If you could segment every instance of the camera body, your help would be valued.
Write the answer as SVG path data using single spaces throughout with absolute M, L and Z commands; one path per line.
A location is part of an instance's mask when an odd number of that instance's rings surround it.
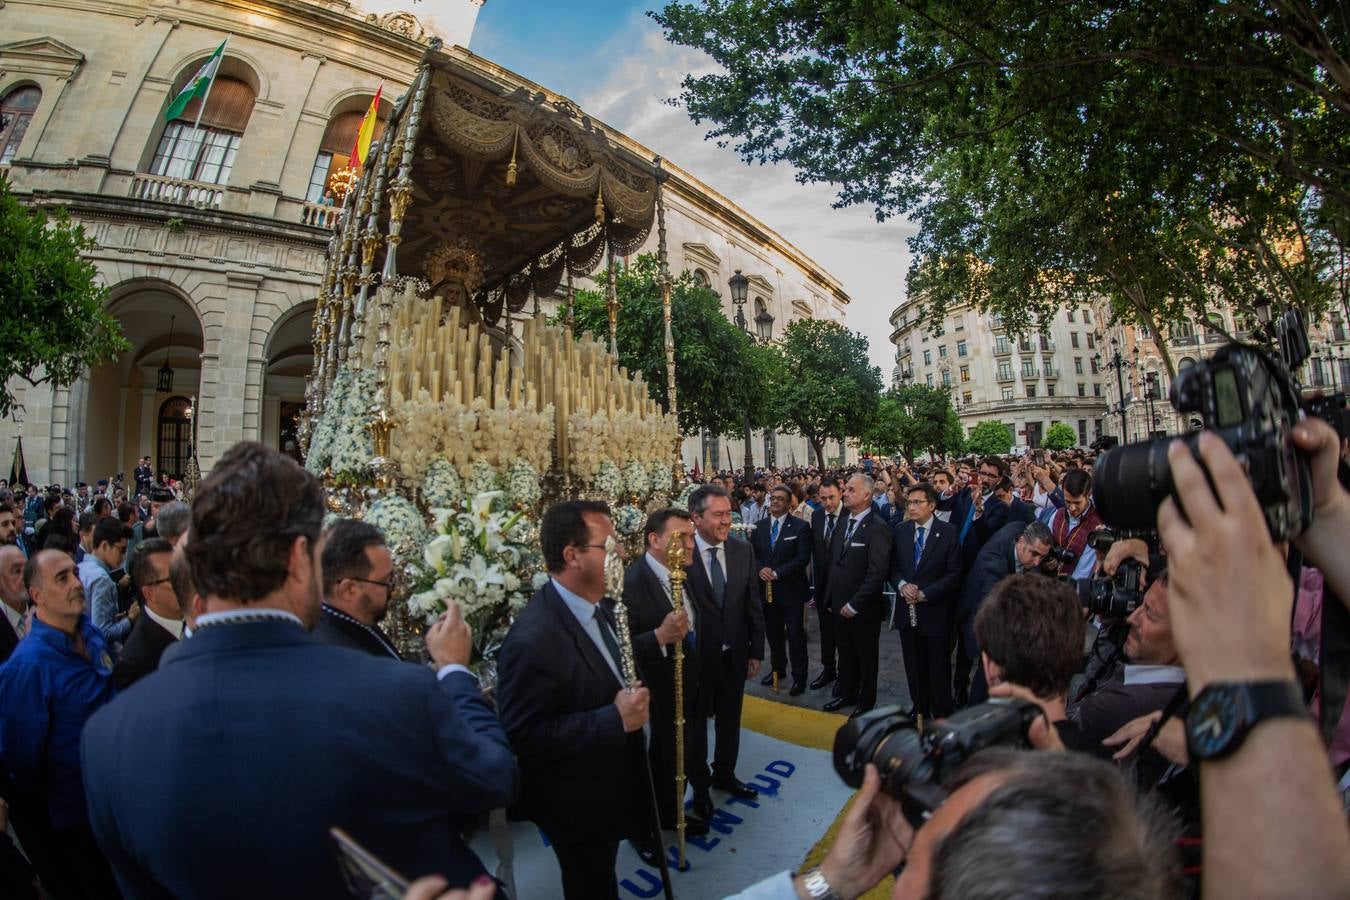
M 1244 465 L 1274 541 L 1293 539 L 1311 523 L 1312 503 L 1309 461 L 1292 443 L 1291 431 L 1301 414 L 1298 396 L 1283 365 L 1260 348 L 1236 343 L 1223 346 L 1213 356 L 1177 373 L 1171 385 L 1170 401 L 1180 413 L 1197 413 L 1205 429 L 1217 434 Z M 1174 438 L 1168 437 L 1126 445 L 1110 450 L 1097 460 L 1093 479 L 1095 503 L 1104 521 L 1115 528 L 1140 530 L 1152 529 L 1160 503 L 1174 492 L 1166 449 Z M 1197 433 L 1182 438 L 1198 459 Z
M 1048 560 L 1053 560 L 1065 568 L 1072 567 L 1077 561 L 1078 555 L 1068 548 L 1056 545 L 1051 547 L 1047 552 L 1045 558 Z
M 1124 618 L 1131 614 L 1142 602 L 1144 591 L 1142 566 L 1137 560 L 1129 559 L 1121 562 L 1113 577 L 1100 577 L 1069 580 L 1084 608 L 1093 614 L 1109 618 Z
M 927 723 L 922 731 L 895 706 L 879 708 L 850 720 L 835 733 L 834 766 L 843 781 L 854 788 L 861 786 L 867 763 L 875 763 L 881 776 L 883 790 L 900 800 L 907 818 L 917 829 L 948 796 L 944 786 L 958 767 L 979 750 L 993 746 L 1027 747 L 1027 729 L 1042 713 L 1038 705 L 1021 700 L 997 698 L 965 709 L 937 722 Z

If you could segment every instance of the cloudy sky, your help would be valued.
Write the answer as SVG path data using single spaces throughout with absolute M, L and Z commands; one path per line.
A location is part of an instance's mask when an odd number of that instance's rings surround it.
M 711 185 L 783 235 L 841 280 L 852 301 L 848 311 L 848 325 L 869 337 L 872 359 L 888 383 L 894 363 L 887 316 L 903 296 L 908 254 L 904 240 L 913 230 L 906 222 L 877 223 L 869 208 L 832 209 L 835 192 L 829 185 L 799 185 L 790 166 L 749 166 L 735 152 L 703 139 L 705 129 L 693 124 L 683 110 L 662 103 L 677 93 L 684 74 L 709 71 L 714 64 L 703 54 L 667 43 L 655 23 L 643 14 L 653 3 L 624 0 L 486 0 L 469 49 L 574 100 L 583 110 L 637 139 Z M 464 0 L 427 0 L 411 9 L 420 16 L 434 17 L 439 6 Z

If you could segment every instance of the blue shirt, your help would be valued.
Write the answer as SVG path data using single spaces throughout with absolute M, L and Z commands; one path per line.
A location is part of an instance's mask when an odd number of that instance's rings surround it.
M 30 630 L 0 671 L 0 757 L 17 781 L 46 795 L 53 827 L 59 829 L 87 822 L 80 753 L 80 738 L 87 719 L 116 695 L 111 676 L 113 664 L 105 639 L 86 614 L 81 616 L 78 628 L 84 639 L 88 660 L 74 651 L 72 638 L 34 617 Z
M 96 555 L 90 554 L 78 564 L 77 573 L 84 589 L 87 607 L 94 625 L 99 628 L 109 644 L 124 642 L 129 635 L 133 622 L 128 618 L 118 619 L 118 592 L 109 570 Z
M 582 628 L 590 638 L 619 681 L 621 687 L 626 684 L 621 673 L 618 661 L 612 658 L 600 631 L 600 621 L 596 615 L 599 605 L 591 602 L 570 591 L 555 579 L 551 579 L 553 585 L 571 612 L 578 620 Z

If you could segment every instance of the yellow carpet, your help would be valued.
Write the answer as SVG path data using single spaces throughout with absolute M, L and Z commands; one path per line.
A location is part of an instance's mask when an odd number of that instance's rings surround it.
M 742 718 L 743 727 L 776 739 L 801 746 L 832 752 L 835 733 L 847 720 L 844 716 L 780 703 L 748 695 L 744 699 Z M 800 868 L 804 870 L 819 864 L 836 836 L 847 808 L 846 804 L 827 831 L 813 846 Z M 883 900 L 890 897 L 895 880 L 889 876 L 863 896 L 863 900 Z

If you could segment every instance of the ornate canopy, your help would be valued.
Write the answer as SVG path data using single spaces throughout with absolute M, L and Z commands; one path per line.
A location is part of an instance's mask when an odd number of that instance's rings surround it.
M 392 267 L 386 262 L 384 272 L 426 279 L 433 294 L 469 296 L 489 325 L 497 320 L 505 307 L 517 313 L 527 304 L 531 288 L 541 296 L 554 292 L 568 267 L 575 276 L 592 274 L 608 248 L 622 256 L 637 251 L 653 227 L 660 174 L 658 165 L 627 150 L 606 127 L 583 114 L 574 104 L 527 84 L 505 80 L 503 71 L 476 65 L 477 59 L 433 51 L 414 91 L 421 91 L 420 121 L 410 129 L 404 119 L 419 113 L 418 104 L 401 104 L 384 134 L 397 137 L 386 162 L 390 179 L 403 156 L 399 143 L 411 130 L 414 146 L 407 174 L 412 184 Z M 379 192 L 377 216 L 379 231 L 387 234 L 397 214 L 387 192 Z

